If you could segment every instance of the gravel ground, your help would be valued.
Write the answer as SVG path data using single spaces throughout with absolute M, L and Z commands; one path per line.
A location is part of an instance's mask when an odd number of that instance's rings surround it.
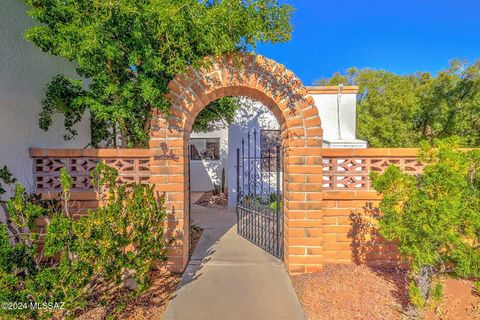
M 406 304 L 405 283 L 406 272 L 400 270 L 381 268 L 372 269 L 365 266 L 349 265 L 327 265 L 322 272 L 309 274 L 298 275 L 293 277 L 293 283 L 309 320 L 330 319 L 369 319 L 399 319 L 402 306 Z
M 440 320 L 459 319 L 480 320 L 480 297 L 473 293 L 471 281 L 450 278 L 442 280 L 444 287 L 444 298 L 440 305 L 427 312 L 426 317 L 427 320 Z
M 182 275 L 171 273 L 163 269 L 161 270 L 153 270 L 151 273 L 151 279 L 152 283 L 150 288 L 145 292 L 135 297 L 132 292 L 126 289 L 120 289 L 114 292 L 112 296 L 106 302 L 106 306 L 98 306 L 98 301 L 94 302 L 97 306 L 91 308 L 77 317 L 76 320 L 102 320 L 107 319 L 128 320 L 146 320 L 161 319 L 166 309 L 170 296 L 175 290 Z
M 203 229 L 198 226 L 191 224 L 190 227 L 191 237 L 191 241 L 189 253 L 189 256 L 191 256 L 196 246 L 197 245 L 203 231 Z
M 327 265 L 322 272 L 317 273 L 297 275 L 292 278 L 293 283 L 307 316 L 308 320 L 347 319 L 369 320 L 378 319 L 411 319 L 409 310 L 408 297 L 406 287 L 407 282 L 406 271 L 394 268 L 371 268 L 361 265 Z M 472 281 L 449 279 L 443 279 L 444 287 L 444 300 L 437 306 L 433 307 L 426 311 L 424 318 L 428 320 L 467 319 L 480 320 L 480 297 L 472 293 Z
M 115 319 L 136 320 L 149 320 L 160 319 L 162 318 L 168 304 L 170 297 L 174 292 L 181 278 L 181 274 L 175 274 L 164 271 L 158 274 L 154 274 L 153 283 L 152 287 L 144 294 L 134 301 L 128 304 L 128 307 L 122 310 L 116 315 Z M 192 254 L 201 236 L 203 229 L 195 225 L 191 225 L 191 238 L 190 255 Z
M 208 208 L 225 209 L 228 207 L 228 199 L 226 194 L 222 193 L 215 195 L 211 192 L 205 192 L 196 202 L 195 204 Z
M 165 311 L 170 297 L 175 290 L 181 277 L 181 274 L 175 274 L 164 271 L 154 272 L 152 276 L 153 280 L 152 286 L 148 289 L 149 290 L 132 301 L 127 301 L 123 303 L 124 307 L 122 307 L 122 304 L 117 304 L 117 310 L 109 313 L 114 319 L 143 320 L 161 319 L 163 314 Z

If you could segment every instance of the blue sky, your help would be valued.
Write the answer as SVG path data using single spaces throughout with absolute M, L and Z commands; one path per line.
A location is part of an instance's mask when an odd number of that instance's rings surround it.
M 316 0 L 284 0 L 296 8 L 293 18 L 294 31 L 290 42 L 285 44 L 261 45 L 257 46 L 257 52 L 284 64 L 303 80 L 305 85 L 310 85 L 317 79 L 330 76 L 337 71 L 343 71 L 350 67 L 384 69 L 403 74 L 418 71 L 428 71 L 433 73 L 446 67 L 452 58 L 466 59 L 472 62 L 480 58 L 480 0 L 405 0 L 401 1 L 387 0 L 380 1 L 374 0 L 355 1 L 351 0 L 332 1 Z

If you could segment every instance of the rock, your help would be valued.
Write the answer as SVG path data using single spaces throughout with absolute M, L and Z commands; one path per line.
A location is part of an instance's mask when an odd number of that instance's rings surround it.
M 136 280 L 135 279 L 135 273 L 133 270 L 129 270 L 125 269 L 122 272 L 122 286 L 130 290 L 134 291 L 138 289 L 138 284 Z
M 134 291 L 138 289 L 138 284 L 136 280 L 132 277 L 128 278 L 123 280 L 123 286 L 130 290 Z

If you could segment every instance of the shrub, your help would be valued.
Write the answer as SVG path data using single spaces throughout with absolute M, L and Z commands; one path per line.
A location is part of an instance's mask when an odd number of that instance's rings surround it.
M 3 204 L 8 218 L 7 224 L 0 226 L 0 302 L 20 302 L 24 303 L 61 302 L 64 308 L 60 313 L 66 317 L 74 316 L 76 312 L 92 304 L 104 303 L 121 284 L 138 293 L 148 285 L 148 274 L 154 262 L 166 259 L 166 247 L 169 242 L 165 240 L 164 223 L 166 216 L 161 197 L 153 191 L 153 187 L 142 185 L 118 185 L 116 181 L 119 174 L 101 162 L 92 173 L 92 179 L 99 194 L 100 206 L 97 210 L 89 210 L 88 215 L 74 220 L 68 210 L 72 178 L 62 169 L 60 179 L 62 187 L 60 198 L 64 210 L 57 210 L 55 206 L 36 203 L 33 198 L 27 195 L 24 188 L 17 184 L 11 188 L 15 194 Z M 52 315 L 50 310 L 26 308 L 22 310 L 0 310 L 0 316 L 16 318 L 47 318 Z M 35 226 L 35 222 L 38 217 L 46 218 L 47 224 L 43 250 L 38 250 L 37 243 L 40 235 Z M 1 177 L 4 182 L 11 186 L 15 182 L 5 169 Z M 45 263 L 45 258 L 49 258 L 49 264 Z
M 373 173 L 371 176 L 375 189 L 384 196 L 380 204 L 382 215 L 379 226 L 379 231 L 386 239 L 396 241 L 401 255 L 411 263 L 411 285 L 409 291 L 412 303 L 420 307 L 425 306 L 431 294 L 432 277 L 444 273 L 463 278 L 480 277 L 480 252 L 478 248 L 480 237 L 480 155 L 479 150 L 461 151 L 455 138 L 436 142 L 435 148 L 424 144 L 419 154 L 419 160 L 425 164 L 423 173 L 416 175 L 401 172 L 399 168 L 391 166 L 381 175 Z M 433 293 L 436 297 L 440 296 L 441 287 L 436 287 Z
M 480 295 L 480 281 L 475 281 L 473 284 L 473 290 L 476 295 Z

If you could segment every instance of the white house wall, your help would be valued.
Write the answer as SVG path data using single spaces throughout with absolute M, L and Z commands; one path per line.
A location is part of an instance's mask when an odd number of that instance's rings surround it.
M 214 183 L 219 184 L 221 183 L 222 168 L 227 168 L 228 140 L 228 128 L 206 133 L 201 133 L 191 132 L 190 138 L 220 138 L 220 160 L 190 160 L 190 190 L 194 192 L 204 192 L 213 190 Z M 225 175 L 227 175 L 227 170 L 225 170 Z
M 236 148 L 240 147 L 242 138 L 246 137 L 248 130 L 252 132 L 255 127 L 257 131 L 261 128 L 279 129 L 278 123 L 272 113 L 264 106 L 261 103 L 244 98 L 241 102 L 243 106 L 236 111 L 234 123 L 224 129 L 206 133 L 200 133 L 192 132 L 190 138 L 220 138 L 220 160 L 190 160 L 190 190 L 196 192 L 209 191 L 213 189 L 214 182 L 220 184 L 221 180 L 222 168 L 225 168 L 225 182 L 228 187 L 229 193 L 232 197 L 236 197 L 234 190 L 231 190 L 236 180 L 235 166 L 236 156 Z M 227 152 L 232 149 L 232 152 Z
M 76 127 L 79 135 L 74 141 L 63 141 L 63 117 L 55 117 L 51 131 L 45 132 L 38 127 L 38 115 L 41 110 L 41 101 L 44 96 L 43 92 L 51 77 L 57 74 L 64 74 L 68 76 L 74 76 L 73 65 L 59 58 L 53 58 L 42 52 L 24 39 L 23 32 L 34 25 L 33 20 L 26 14 L 27 6 L 18 0 L 2 0 L 0 4 L 0 33 L 2 41 L 0 48 L 0 167 L 7 166 L 19 180 L 23 184 L 31 191 L 33 190 L 33 164 L 28 152 L 29 147 L 52 148 L 83 148 L 90 142 L 90 132 L 88 116 Z
M 355 140 L 356 121 L 355 117 L 356 107 L 356 94 L 344 94 L 340 96 L 336 94 L 312 94 L 312 98 L 314 99 L 322 124 L 324 139 L 327 140 Z M 337 103 L 339 103 L 339 117 L 337 117 Z M 338 134 L 340 128 L 340 136 Z
M 237 157 L 236 152 L 237 148 L 241 149 L 242 145 L 242 138 L 246 141 L 248 132 L 252 133 L 251 139 L 253 142 L 253 130 L 257 130 L 257 156 L 260 152 L 259 144 L 258 142 L 260 138 L 260 129 L 273 129 L 278 130 L 279 126 L 278 122 L 272 113 L 262 104 L 258 102 L 251 102 L 251 99 L 247 105 L 241 108 L 237 111 L 234 123 L 229 126 L 228 134 L 229 138 L 228 149 L 231 152 L 228 152 L 228 200 L 229 206 L 234 206 L 236 203 L 237 191 L 237 176 L 236 167 Z M 252 157 L 254 151 L 252 149 Z
M 352 91 L 351 89 L 344 93 L 339 94 L 334 92 L 339 88 L 326 87 L 327 93 L 318 93 L 319 89 L 311 87 L 310 93 L 315 102 L 322 124 L 324 141 L 323 148 L 366 148 L 368 142 L 356 139 L 356 94 L 356 90 Z

